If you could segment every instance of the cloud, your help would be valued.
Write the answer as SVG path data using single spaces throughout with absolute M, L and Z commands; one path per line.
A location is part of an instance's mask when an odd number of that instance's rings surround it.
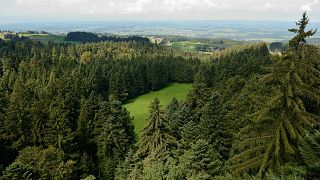
M 276 6 L 275 4 L 269 2 L 265 2 L 267 3 L 260 4 L 253 7 L 253 8 L 255 11 L 264 12 L 262 13 L 268 12 L 274 9 Z
M 299 10 L 304 11 L 313 11 L 314 17 L 320 17 L 320 11 L 316 11 L 319 5 L 319 0 L 231 0 L 1 0 L 0 13 L 0 17 L 9 16 L 21 17 L 27 19 L 45 18 L 60 19 L 77 19 L 81 20 L 86 19 L 161 19 L 213 19 L 286 19 L 294 20 Z
M 304 11 L 311 12 L 314 8 L 315 7 L 320 3 L 319 0 L 314 0 L 313 2 L 306 4 L 305 4 L 300 7 L 300 11 Z

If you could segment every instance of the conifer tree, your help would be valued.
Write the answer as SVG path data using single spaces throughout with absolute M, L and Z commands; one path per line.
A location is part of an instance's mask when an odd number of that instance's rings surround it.
M 220 95 L 217 93 L 213 93 L 210 99 L 203 109 L 202 113 L 203 115 L 199 123 L 200 132 L 200 137 L 208 141 L 224 160 L 228 160 L 230 149 L 232 145 L 232 135 L 231 131 L 232 127 L 232 123 L 227 115 L 228 110 L 227 106 L 223 106 L 222 104 Z
M 6 112 L 5 116 L 5 120 L 3 126 L 5 132 L 4 133 L 7 139 L 11 142 L 14 149 L 18 149 L 23 148 L 29 145 L 32 145 L 31 129 L 32 129 L 31 125 L 30 112 L 30 102 L 32 102 L 33 94 L 32 90 L 30 90 L 24 81 L 22 77 L 19 77 L 15 83 L 14 90 L 10 97 L 9 106 Z
M 250 116 L 251 122 L 241 130 L 238 136 L 241 142 L 237 145 L 240 152 L 232 159 L 235 163 L 232 168 L 234 173 L 240 173 L 245 171 L 254 172 L 258 172 L 261 178 L 269 169 L 279 175 L 282 166 L 291 159 L 299 160 L 298 145 L 298 141 L 304 137 L 308 129 L 320 126 L 320 117 L 316 110 L 317 106 L 320 102 L 320 93 L 318 89 L 320 82 L 320 72 L 316 67 L 314 63 L 318 61 L 318 57 L 313 51 L 314 47 L 310 46 L 305 46 L 302 52 L 304 53 L 301 60 L 294 57 L 289 53 L 285 53 L 275 65 L 273 71 L 269 74 L 264 76 L 259 80 L 265 83 L 265 86 L 260 88 L 269 88 L 273 89 L 273 93 L 269 95 L 264 107 Z
M 310 133 L 310 132 L 300 141 L 299 150 L 300 154 L 302 155 L 303 161 L 307 168 L 307 171 L 308 179 L 319 179 L 320 177 L 320 132 L 317 130 L 313 131 L 315 132 Z
M 203 108 L 207 101 L 210 96 L 210 90 L 206 81 L 202 70 L 199 70 L 199 71 L 195 76 L 192 90 L 189 93 L 187 97 L 187 101 L 190 107 L 194 110 L 196 114 L 200 113 L 200 110 Z
M 184 154 L 179 157 L 179 163 L 173 168 L 169 170 L 168 175 L 168 179 L 213 179 L 213 177 L 222 173 L 223 171 L 223 163 L 219 159 L 219 155 L 211 145 L 207 141 L 200 139 L 195 142 L 191 144 L 191 148 L 185 151 Z
M 98 149 L 97 154 L 100 162 L 99 167 L 103 178 L 110 179 L 114 178 L 115 169 L 118 163 L 123 160 L 127 152 L 131 149 L 135 142 L 135 138 L 134 129 L 132 123 L 132 119 L 129 115 L 129 112 L 121 106 L 121 102 L 114 100 L 110 103 L 109 109 L 106 104 L 102 104 L 102 108 L 98 112 L 96 118 L 96 124 L 97 122 L 96 131 L 96 141 Z
M 137 152 L 138 157 L 143 158 L 159 159 L 163 158 L 168 154 L 174 143 L 175 138 L 169 134 L 168 125 L 167 119 L 165 119 L 165 113 L 161 108 L 159 99 L 155 98 L 152 102 L 149 108 L 149 113 L 146 126 L 142 131 L 141 139 L 139 144 L 139 148 Z
M 306 28 L 309 23 L 309 19 L 307 15 L 307 12 L 304 12 L 302 17 L 300 21 L 298 22 L 296 22 L 296 24 L 298 27 L 299 28 L 295 28 L 289 29 L 289 31 L 295 33 L 296 35 L 294 38 L 289 41 L 289 46 L 295 50 L 296 55 L 297 59 L 301 60 L 302 56 L 302 54 L 303 46 L 307 43 L 306 39 L 312 36 L 316 33 L 317 30 L 314 30 L 312 29 L 308 31 L 305 31 Z
M 174 97 L 170 103 L 167 107 L 166 112 L 166 117 L 168 120 L 168 127 L 170 131 L 171 135 L 177 138 L 179 138 L 179 128 L 183 125 L 180 118 L 179 117 L 179 101 Z
M 9 174 L 13 166 L 14 167 L 18 167 L 22 168 L 23 172 L 23 176 L 32 177 L 38 179 L 57 179 L 68 178 L 72 172 L 75 162 L 71 160 L 64 162 L 64 152 L 51 146 L 46 149 L 42 149 L 37 147 L 27 147 L 20 151 L 19 155 L 15 161 L 7 168 L 5 172 L 6 176 L 12 176 Z M 21 169 L 15 169 L 21 172 Z
M 93 143 L 94 135 L 94 119 L 96 114 L 99 109 L 99 100 L 96 95 L 92 92 L 87 100 L 83 100 L 78 120 L 78 126 L 77 130 L 79 139 L 79 146 L 81 150 L 82 151 L 86 151 L 86 153 L 92 154 L 94 151 L 94 141 Z

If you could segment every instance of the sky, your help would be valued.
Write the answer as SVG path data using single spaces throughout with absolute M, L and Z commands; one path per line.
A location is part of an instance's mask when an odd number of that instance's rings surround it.
M 21 23 L 34 22 L 48 22 L 52 21 L 56 22 L 67 21 L 95 21 L 118 20 L 210 20 L 266 20 L 289 21 L 297 20 L 301 15 L 303 11 L 308 11 L 310 18 L 314 21 L 320 21 L 320 0 L 0 0 L 0 23 L 13 23 L 17 22 Z

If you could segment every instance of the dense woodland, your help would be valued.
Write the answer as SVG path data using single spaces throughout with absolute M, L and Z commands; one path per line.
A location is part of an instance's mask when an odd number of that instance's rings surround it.
M 65 41 L 71 41 L 84 43 L 89 42 L 103 42 L 107 41 L 118 42 L 128 42 L 132 41 L 139 42 L 149 42 L 149 39 L 144 37 L 134 36 L 125 37 L 109 36 L 99 36 L 96 34 L 88 32 L 71 32 L 67 34 L 65 38 Z
M 270 54 L 267 45 L 263 43 L 230 48 L 211 56 L 210 61 L 206 58 L 202 59 L 197 54 L 185 53 L 164 46 L 151 44 L 146 42 L 106 42 L 71 45 L 49 43 L 45 45 L 38 42 L 27 41 L 0 41 L 0 156 L 2 179 L 149 179 L 179 179 L 307 179 L 320 179 L 320 113 L 319 109 L 320 97 L 320 48 L 306 44 L 306 38 L 313 35 L 315 31 L 306 31 L 308 19 L 305 13 L 303 17 L 297 24 L 298 29 L 289 29 L 297 35 L 289 42 L 290 48 L 276 55 Z M 130 114 L 122 105 L 126 100 L 163 87 L 172 82 L 194 83 L 186 99 L 180 102 L 174 98 L 166 108 L 162 106 L 158 98 L 150 102 L 147 123 L 138 140 L 135 134 Z

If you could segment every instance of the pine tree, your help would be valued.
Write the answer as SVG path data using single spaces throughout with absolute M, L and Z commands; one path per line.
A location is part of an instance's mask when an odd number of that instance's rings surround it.
M 139 148 L 137 152 L 138 157 L 142 158 L 159 159 L 163 158 L 168 154 L 174 143 L 175 139 L 174 137 L 169 134 L 168 125 L 167 119 L 165 119 L 165 113 L 161 108 L 159 99 L 155 98 L 152 102 L 149 108 L 149 114 L 147 120 L 147 125 L 142 131 L 141 139 L 139 144 Z
M 246 171 L 254 172 L 258 171 L 260 176 L 263 176 L 269 169 L 278 174 L 280 173 L 281 166 L 287 161 L 299 158 L 298 147 L 298 141 L 305 136 L 306 131 L 310 128 L 319 127 L 320 123 L 320 117 L 316 110 L 317 106 L 320 102 L 320 93 L 318 89 L 320 82 L 320 71 L 315 67 L 318 62 L 317 53 L 315 54 L 312 46 L 305 46 L 302 52 L 304 53 L 301 60 L 294 57 L 289 53 L 285 53 L 274 66 L 273 71 L 269 74 L 264 76 L 259 80 L 264 82 L 265 86 L 260 88 L 269 88 L 274 90 L 272 94 L 267 95 L 269 100 L 265 103 L 265 107 L 256 112 L 250 116 L 251 122 L 241 130 L 238 136 L 241 141 L 238 146 L 240 152 L 232 159 L 235 163 L 232 168 L 234 173 L 240 173 Z
M 93 143 L 94 135 L 94 119 L 96 114 L 99 109 L 99 104 L 98 106 L 100 99 L 93 93 L 92 92 L 87 100 L 83 100 L 81 107 L 79 116 L 78 121 L 78 126 L 77 131 L 79 139 L 79 144 L 81 151 L 85 151 L 90 154 L 93 155 L 94 151 L 94 141 Z
M 303 161 L 306 167 L 307 167 L 308 179 L 319 179 L 320 177 L 320 133 L 317 129 L 315 131 L 311 133 L 307 133 L 307 135 L 300 141 L 299 150 L 299 151 L 302 156 Z
M 110 103 L 109 109 L 107 105 L 103 104 L 101 109 L 98 112 L 95 120 L 97 124 L 96 129 L 96 143 L 98 148 L 97 155 L 99 159 L 99 168 L 103 178 L 110 179 L 114 178 L 115 169 L 118 163 L 123 160 L 127 152 L 131 149 L 135 142 L 135 138 L 134 129 L 132 123 L 132 119 L 129 115 L 129 113 L 126 109 L 121 106 L 121 102 L 115 100 Z
M 32 144 L 31 129 L 32 129 L 31 125 L 32 123 L 30 117 L 30 103 L 34 97 L 34 93 L 26 84 L 22 77 L 19 77 L 15 83 L 14 90 L 10 97 L 9 102 L 9 106 L 6 111 L 4 125 L 3 123 L 4 134 L 8 140 L 12 143 L 12 147 L 15 149 L 20 149 Z
M 57 179 L 68 178 L 72 172 L 75 162 L 71 160 L 64 162 L 64 152 L 51 146 L 46 149 L 42 149 L 37 147 L 27 147 L 21 151 L 20 151 L 19 155 L 15 161 L 7 168 L 5 172 L 6 176 L 8 176 L 10 171 L 12 172 L 13 167 L 15 167 L 15 171 L 19 172 L 13 172 L 14 177 L 18 174 L 23 173 L 21 179 L 24 175 L 26 179 L 31 177 L 37 179 Z
M 189 93 L 187 97 L 187 101 L 189 105 L 194 111 L 195 114 L 199 114 L 201 110 L 204 106 L 208 100 L 210 96 L 210 90 L 206 81 L 202 70 L 200 70 L 195 76 L 195 77 L 192 90 Z
M 219 155 L 211 145 L 207 141 L 200 139 L 191 144 L 191 148 L 185 151 L 184 154 L 179 157 L 179 163 L 175 166 L 169 169 L 168 175 L 168 179 L 213 179 L 213 177 L 222 173 L 223 173 L 223 163 L 219 159 Z
M 232 123 L 227 115 L 228 110 L 227 106 L 223 106 L 222 104 L 220 95 L 217 93 L 213 93 L 210 99 L 203 109 L 202 113 L 203 115 L 200 121 L 199 125 L 200 131 L 200 137 L 208 141 L 224 160 L 228 160 L 230 149 L 232 145 L 232 135 L 231 131 L 232 127 Z
M 129 150 L 125 159 L 122 163 L 119 164 L 116 170 L 115 177 L 116 180 L 134 179 L 135 175 L 134 174 L 136 167 L 136 163 L 137 163 L 134 157 L 134 153 L 132 149 L 130 150 Z
M 176 138 L 179 139 L 180 137 L 179 132 L 179 128 L 183 125 L 181 121 L 178 117 L 179 105 L 179 101 L 174 97 L 170 103 L 167 107 L 166 112 L 166 117 L 168 120 L 168 129 L 170 130 L 170 134 Z
M 306 32 L 305 30 L 307 26 L 309 23 L 309 19 L 306 12 L 304 12 L 302 17 L 300 21 L 298 22 L 296 22 L 296 24 L 298 27 L 299 28 L 295 28 L 289 29 L 289 31 L 294 33 L 297 34 L 294 38 L 289 41 L 289 46 L 295 50 L 296 55 L 297 59 L 301 60 L 302 56 L 302 54 L 303 46 L 307 43 L 306 38 L 313 36 L 316 32 L 318 30 L 314 30 L 312 29 Z
M 94 166 L 94 162 L 97 149 L 96 144 L 94 140 L 95 136 L 94 132 L 95 128 L 95 116 L 99 109 L 99 107 L 100 97 L 96 95 L 92 92 L 89 97 L 88 99 L 82 101 L 82 103 L 78 120 L 77 135 L 77 139 L 79 146 L 79 153 L 82 153 L 82 157 L 81 161 L 84 169 L 81 168 L 81 171 L 85 171 L 87 176 L 95 170 Z

